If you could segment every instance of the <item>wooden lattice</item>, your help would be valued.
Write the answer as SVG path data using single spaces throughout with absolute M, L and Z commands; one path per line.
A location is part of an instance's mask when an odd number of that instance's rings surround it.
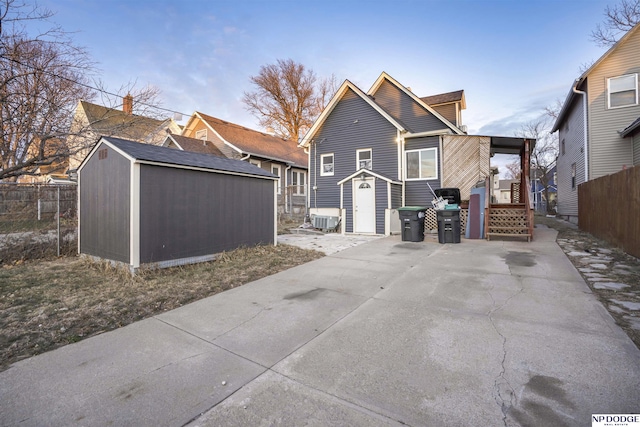
M 429 208 L 425 213 L 425 232 L 437 233 L 438 229 L 437 215 L 435 210 L 433 208 Z M 460 209 L 460 223 L 461 235 L 464 235 L 466 232 L 466 225 L 468 213 L 468 209 Z
M 520 182 L 513 182 L 515 183 L 511 183 L 511 203 L 520 203 L 521 198 L 520 197 Z
M 524 209 L 502 208 L 492 208 L 490 213 L 489 224 L 489 230 L 491 233 L 506 234 L 528 234 L 528 223 L 526 211 Z

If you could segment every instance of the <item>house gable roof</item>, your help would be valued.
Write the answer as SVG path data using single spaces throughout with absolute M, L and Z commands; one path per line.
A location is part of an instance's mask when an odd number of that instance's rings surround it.
M 296 167 L 307 168 L 308 157 L 303 150 L 298 147 L 295 141 L 286 140 L 278 137 L 254 130 L 210 116 L 200 112 L 194 113 L 225 143 L 240 153 L 291 164 Z
M 588 76 L 593 70 L 597 67 L 622 45 L 626 43 L 640 28 L 640 22 L 631 29 L 597 60 L 579 77 L 573 83 L 557 118 L 551 130 L 552 133 L 558 130 L 565 119 L 574 100 L 577 95 L 573 90 L 573 89 L 578 87 Z
M 420 97 L 423 102 L 430 106 L 433 106 L 460 102 L 461 106 L 460 109 L 466 109 L 466 102 L 464 94 L 464 90 L 460 90 L 456 91 L 450 92 L 430 96 Z
M 211 155 L 179 150 L 151 145 L 113 137 L 102 137 L 80 167 L 80 171 L 101 143 L 106 143 L 131 160 L 146 163 L 157 164 L 169 167 L 180 167 L 190 169 L 197 169 L 235 174 L 247 175 L 265 178 L 277 178 L 276 176 L 263 169 L 244 161 Z
M 121 110 L 110 108 L 84 101 L 80 101 L 79 105 L 82 109 L 90 127 L 93 131 L 100 135 L 112 135 L 142 141 L 148 138 L 152 134 L 156 133 L 163 128 L 171 125 L 171 119 L 158 119 L 132 114 L 128 114 Z
M 343 184 L 361 175 L 365 174 L 380 179 L 389 183 L 398 185 L 402 185 L 402 182 L 392 179 L 381 174 L 365 168 L 362 168 L 351 174 L 337 183 L 337 185 Z
M 214 144 L 209 141 L 205 141 L 180 135 L 170 134 L 167 137 L 163 146 L 167 147 L 170 140 L 172 142 L 181 150 L 205 154 L 209 154 L 222 157 L 226 157 Z
M 336 92 L 321 114 L 299 144 L 300 147 L 309 147 L 312 139 L 315 134 L 335 108 L 338 103 L 347 92 L 351 90 L 368 104 L 395 127 L 400 131 L 407 131 L 408 129 L 402 123 L 392 116 L 360 89 L 348 80 L 346 80 Z
M 415 102 L 430 113 L 432 114 L 456 134 L 464 134 L 464 132 L 439 113 L 405 87 L 392 77 L 383 71 L 376 81 L 372 86 L 368 93 L 369 96 L 374 96 L 376 92 L 385 81 L 387 81 L 396 87 L 408 96 Z

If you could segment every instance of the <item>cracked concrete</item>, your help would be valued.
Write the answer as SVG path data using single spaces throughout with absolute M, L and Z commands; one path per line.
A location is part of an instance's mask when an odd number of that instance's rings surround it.
M 402 242 L 399 236 L 378 238 L 163 314 L 14 364 L 0 375 L 0 426 L 149 425 L 157 426 L 336 425 L 362 426 L 417 425 L 588 425 L 592 413 L 627 413 L 637 411 L 640 386 L 640 353 L 600 303 L 555 242 L 554 230 L 540 229 L 533 242 L 464 240 L 459 244 L 439 244 L 435 241 Z M 616 301 L 631 301 L 619 292 Z M 627 314 L 629 307 L 614 305 Z

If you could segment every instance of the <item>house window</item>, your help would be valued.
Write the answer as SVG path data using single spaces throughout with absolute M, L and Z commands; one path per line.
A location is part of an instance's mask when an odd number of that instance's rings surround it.
M 320 176 L 334 176 L 334 157 L 333 153 L 331 154 L 325 154 L 321 155 Z
M 281 194 L 281 169 L 280 165 L 272 165 L 272 174 L 278 176 L 277 187 L 277 194 Z
M 195 139 L 203 140 L 206 141 L 207 139 L 207 129 L 199 129 L 201 130 L 197 130 L 195 134 Z
M 573 163 L 571 166 L 571 188 L 574 189 L 576 188 L 576 163 Z
M 292 170 L 292 195 L 305 195 L 306 173 L 301 171 Z
M 367 169 L 372 170 L 372 149 L 363 149 L 361 150 L 357 150 L 356 153 L 357 162 L 356 167 L 357 170 L 362 169 Z
M 638 104 L 638 91 L 637 74 L 631 74 L 608 79 L 608 96 L 609 108 L 613 108 L 629 106 Z
M 407 180 L 428 179 L 436 179 L 438 175 L 437 160 L 437 155 L 436 148 L 431 148 L 427 149 L 406 151 L 406 170 L 405 174 Z

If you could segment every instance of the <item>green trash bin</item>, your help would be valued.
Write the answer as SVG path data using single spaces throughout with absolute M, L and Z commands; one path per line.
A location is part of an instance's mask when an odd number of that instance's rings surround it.
M 419 242 L 424 241 L 424 220 L 427 207 L 419 206 L 405 206 L 398 209 L 401 224 L 402 236 L 402 241 Z

